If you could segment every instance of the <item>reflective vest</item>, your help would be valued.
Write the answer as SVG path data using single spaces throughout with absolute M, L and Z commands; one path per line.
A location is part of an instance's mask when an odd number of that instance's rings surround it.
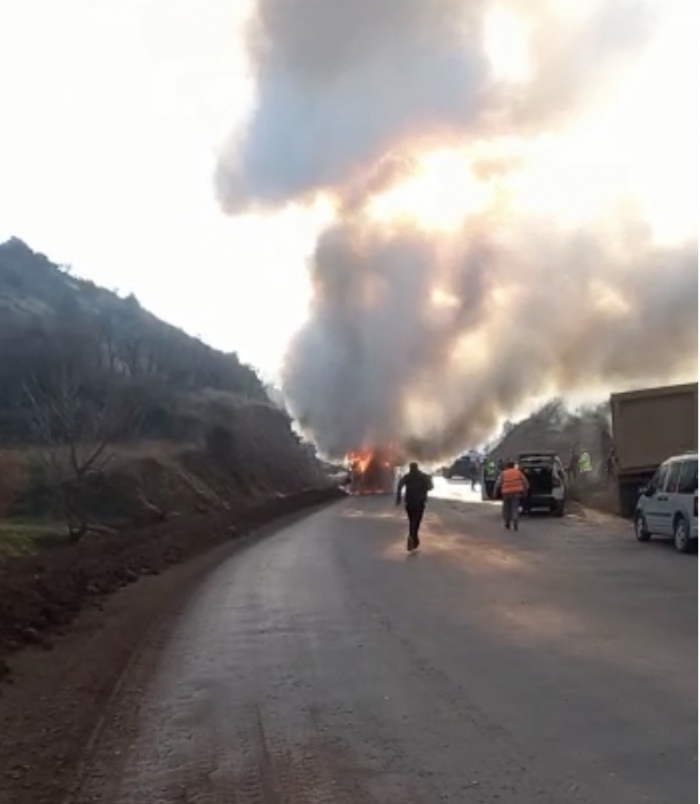
M 505 495 L 508 494 L 521 494 L 525 492 L 526 488 L 526 481 L 521 471 L 516 468 L 503 469 L 501 484 L 501 493 Z
M 579 457 L 579 470 L 582 474 L 587 473 L 592 471 L 592 467 L 590 455 L 587 451 L 583 451 Z

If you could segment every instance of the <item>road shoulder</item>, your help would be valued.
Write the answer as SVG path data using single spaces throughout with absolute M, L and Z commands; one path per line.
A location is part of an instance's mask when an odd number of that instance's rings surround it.
M 224 560 L 296 520 L 309 515 L 320 507 L 316 506 L 278 519 L 246 536 L 227 542 L 155 576 L 147 576 L 83 610 L 64 633 L 53 642 L 19 651 L 9 661 L 12 671 L 11 683 L 0 686 L 0 800 L 5 804 L 60 804 L 66 800 L 80 772 L 83 759 L 99 732 L 103 715 L 138 660 L 139 675 L 146 678 L 157 658 L 159 648 L 189 598 L 208 573 Z

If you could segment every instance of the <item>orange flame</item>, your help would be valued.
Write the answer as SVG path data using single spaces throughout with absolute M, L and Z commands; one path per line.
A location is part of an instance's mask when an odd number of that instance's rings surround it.
M 347 457 L 353 470 L 361 474 L 365 473 L 371 463 L 374 456 L 372 450 L 366 449 L 364 450 L 350 452 Z
M 392 492 L 394 481 L 393 468 L 399 464 L 398 458 L 399 454 L 398 450 L 392 446 L 378 448 L 364 448 L 349 452 L 345 458 L 350 465 L 351 475 L 351 492 L 357 494 L 380 493 Z

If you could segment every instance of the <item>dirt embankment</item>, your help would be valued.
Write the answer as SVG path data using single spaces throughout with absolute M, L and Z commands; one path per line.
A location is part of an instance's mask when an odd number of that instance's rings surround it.
M 0 526 L 0 537 L 42 530 L 41 540 L 9 543 L 11 550 L 0 550 L 0 659 L 27 643 L 46 644 L 53 632 L 70 622 L 87 601 L 99 598 L 145 575 L 151 575 L 281 515 L 330 498 L 338 493 L 318 462 L 300 445 L 283 414 L 269 405 L 239 401 L 227 394 L 205 393 L 190 400 L 193 425 L 186 443 L 155 441 L 118 445 L 106 469 L 94 475 L 85 486 L 81 502 L 93 527 L 78 543 L 66 543 L 60 515 L 33 449 L 20 448 L 0 454 Z M 44 528 L 47 519 L 54 523 L 54 536 Z
M 42 550 L 36 554 L 15 557 L 0 563 L 0 659 L 25 644 L 34 643 L 49 647 L 52 635 L 70 622 L 85 605 L 144 576 L 158 574 L 167 568 L 227 540 L 238 537 L 263 524 L 283 515 L 338 497 L 342 494 L 337 488 L 328 487 L 309 489 L 255 503 L 235 511 L 225 510 L 186 514 L 172 521 L 124 532 L 88 536 L 82 542 Z

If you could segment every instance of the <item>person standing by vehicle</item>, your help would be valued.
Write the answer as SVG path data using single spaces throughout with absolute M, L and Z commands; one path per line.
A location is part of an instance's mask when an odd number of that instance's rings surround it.
M 512 522 L 514 530 L 518 531 L 520 499 L 529 491 L 529 484 L 526 477 L 512 461 L 508 460 L 496 483 L 496 491 L 500 490 L 502 497 L 502 511 L 505 527 L 509 530 Z
M 580 480 L 581 486 L 585 489 L 591 485 L 592 471 L 592 463 L 590 454 L 587 449 L 583 448 L 581 451 L 578 458 L 578 473 Z
M 472 454 L 469 459 L 469 475 L 468 479 L 470 483 L 471 490 L 474 491 L 475 490 L 478 477 L 477 475 L 478 469 L 476 459 Z
M 494 497 L 494 488 L 498 475 L 497 467 L 495 461 L 490 458 L 485 461 L 482 474 L 483 478 L 483 485 L 482 487 L 484 499 L 490 499 Z
M 617 470 L 617 457 L 615 447 L 611 446 L 606 459 L 606 483 L 610 483 L 614 477 Z
M 481 463 L 479 458 L 480 457 L 476 456 L 472 458 L 471 479 L 471 490 L 475 492 L 476 487 L 480 480 L 481 476 Z
M 405 489 L 405 509 L 408 517 L 409 531 L 407 542 L 407 548 L 409 552 L 418 548 L 420 543 L 419 532 L 427 501 L 428 494 L 433 488 L 433 482 L 431 477 L 420 470 L 417 462 L 410 462 L 409 471 L 400 479 L 397 489 L 396 506 L 401 505 L 402 495 Z

